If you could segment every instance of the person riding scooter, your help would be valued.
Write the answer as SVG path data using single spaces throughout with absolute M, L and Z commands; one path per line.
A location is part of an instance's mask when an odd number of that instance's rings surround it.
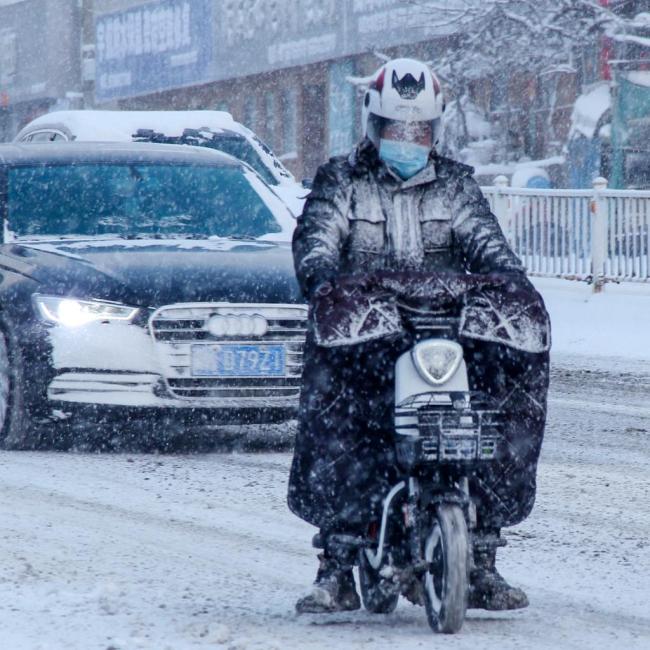
M 289 508 L 298 516 L 320 529 L 314 544 L 322 549 L 315 584 L 296 606 L 298 613 L 336 612 L 360 608 L 353 572 L 358 542 L 381 507 L 381 499 L 396 478 L 392 425 L 394 363 L 406 344 L 400 339 L 361 342 L 335 348 L 319 346 L 314 333 L 313 304 L 333 290 L 341 276 L 369 276 L 383 272 L 500 274 L 504 290 L 533 291 L 521 263 L 508 244 L 473 176 L 472 168 L 439 155 L 435 149 L 441 134 L 445 105 L 441 85 L 429 66 L 413 59 L 397 59 L 384 64 L 373 77 L 363 101 L 364 138 L 348 156 L 335 157 L 319 168 L 293 239 L 294 266 L 304 296 L 312 305 L 306 345 L 298 431 L 288 490 Z M 481 495 L 477 507 L 478 533 L 474 538 L 469 607 L 512 609 L 528 606 L 523 590 L 510 586 L 495 569 L 496 549 L 504 544 L 500 528 L 518 523 L 530 514 L 535 498 L 537 461 L 544 433 L 548 379 L 548 353 L 531 354 L 482 341 L 464 347 L 473 386 L 493 394 L 509 417 L 506 427 L 507 449 L 496 471 L 473 477 L 473 492 Z

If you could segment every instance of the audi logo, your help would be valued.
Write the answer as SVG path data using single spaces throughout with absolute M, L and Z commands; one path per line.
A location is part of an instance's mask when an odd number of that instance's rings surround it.
M 262 315 L 256 314 L 217 314 L 212 316 L 206 321 L 205 328 L 211 335 L 218 337 L 245 337 L 249 336 L 262 337 L 268 332 L 268 322 Z

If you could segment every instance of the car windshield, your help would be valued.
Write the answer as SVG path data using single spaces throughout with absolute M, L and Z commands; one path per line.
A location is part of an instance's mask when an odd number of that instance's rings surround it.
M 233 156 L 247 163 L 270 185 L 278 185 L 278 181 L 269 170 L 259 155 L 248 141 L 242 136 L 236 134 L 230 135 L 221 135 L 217 134 L 212 139 L 205 142 L 204 146 L 217 149 Z
M 250 165 L 268 185 L 279 185 L 279 183 L 262 158 L 252 145 L 243 135 L 230 131 L 214 133 L 209 130 L 202 130 L 186 129 L 182 136 L 171 136 L 153 129 L 139 129 L 133 137 L 135 142 L 151 142 L 169 144 L 186 144 L 214 149 L 228 154 Z
M 17 237 L 117 235 L 123 237 L 191 238 L 230 237 L 255 238 L 282 231 L 280 226 L 269 208 L 241 168 L 232 166 L 130 163 L 85 164 L 22 166 L 10 168 L 8 174 L 8 228 Z

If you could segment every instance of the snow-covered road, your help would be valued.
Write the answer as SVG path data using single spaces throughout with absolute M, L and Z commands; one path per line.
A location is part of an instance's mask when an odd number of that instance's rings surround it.
M 404 602 L 392 616 L 373 616 L 363 612 L 320 618 L 295 617 L 293 601 L 311 580 L 316 566 L 310 544 L 312 530 L 286 511 L 285 488 L 290 458 L 289 453 L 221 453 L 164 456 L 129 454 L 0 453 L 0 649 L 5 650 L 94 650 L 224 648 L 240 649 L 347 648 L 524 648 L 650 648 L 650 404 L 650 375 L 610 375 L 597 371 L 554 369 L 548 433 L 540 467 L 538 504 L 528 521 L 508 532 L 509 546 L 502 553 L 502 572 L 529 592 L 531 608 L 515 613 L 493 614 L 471 611 L 460 636 L 432 639 L 423 611 Z

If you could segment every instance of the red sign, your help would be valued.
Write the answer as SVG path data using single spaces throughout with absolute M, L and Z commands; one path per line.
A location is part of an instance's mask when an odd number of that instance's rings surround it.
M 601 44 L 599 58 L 600 77 L 604 80 L 611 80 L 612 78 L 610 61 L 613 57 L 614 51 L 613 42 L 611 38 L 603 36 L 601 39 Z

